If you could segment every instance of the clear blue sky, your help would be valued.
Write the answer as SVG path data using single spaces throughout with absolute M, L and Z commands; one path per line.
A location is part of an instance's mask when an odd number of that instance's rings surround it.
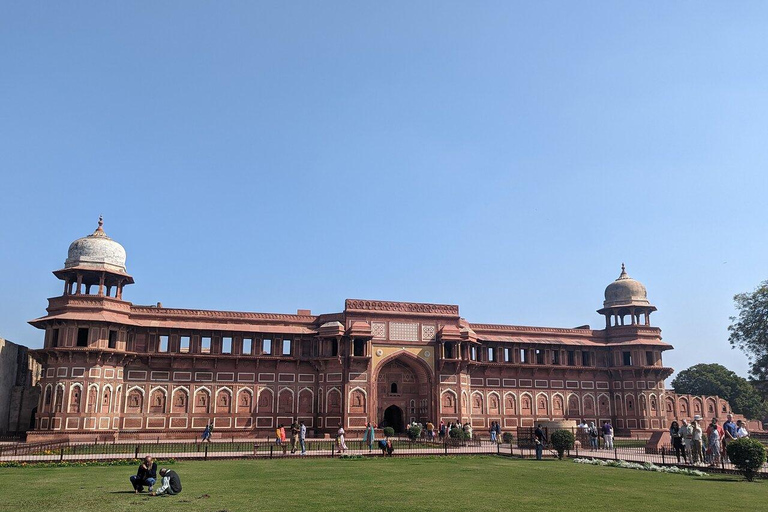
M 0 203 L 0 336 L 38 348 L 43 335 L 25 322 L 44 313 L 47 297 L 61 294 L 62 285 L 49 271 L 62 267 L 69 242 L 94 230 L 99 213 L 104 215 L 106 232 L 125 246 L 135 284 L 125 291 L 128 301 L 177 307 L 277 312 L 342 310 L 345 297 L 456 303 L 469 321 L 571 327 L 588 323 L 599 328 L 604 287 L 617 277 L 623 260 L 630 275 L 645 283 L 658 312 L 651 318 L 675 348 L 665 361 L 678 370 L 699 362 L 720 362 L 746 376 L 747 359 L 726 342 L 733 294 L 750 290 L 767 277 L 766 194 L 768 187 L 768 5 L 764 2 L 412 2 L 183 2 L 80 2 L 73 4 L 6 2 L 0 7 L 0 166 L 3 194 Z

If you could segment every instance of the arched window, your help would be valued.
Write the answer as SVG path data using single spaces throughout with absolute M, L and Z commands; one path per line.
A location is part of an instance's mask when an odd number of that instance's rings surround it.
M 398 388 L 397 383 L 393 382 L 390 387 L 390 393 L 395 394 L 399 393 L 398 392 Z

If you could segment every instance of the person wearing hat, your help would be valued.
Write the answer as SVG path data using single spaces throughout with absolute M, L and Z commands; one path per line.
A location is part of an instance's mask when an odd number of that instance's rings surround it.
M 702 461 L 702 430 L 699 424 L 700 416 L 697 415 L 691 423 L 689 427 L 691 434 L 691 462 L 695 465 Z
M 180 479 L 178 475 L 175 471 L 165 468 L 160 469 L 160 475 L 162 478 L 162 486 L 156 491 L 151 493 L 152 496 L 170 495 L 174 495 L 178 494 L 182 491 L 182 487 Z

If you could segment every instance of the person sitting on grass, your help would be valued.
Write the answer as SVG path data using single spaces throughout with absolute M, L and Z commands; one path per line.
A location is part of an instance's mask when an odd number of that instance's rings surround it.
M 394 449 L 391 440 L 388 438 L 377 441 L 380 448 L 383 456 L 392 456 Z
M 137 471 L 137 475 L 131 475 L 130 480 L 136 493 L 143 492 L 144 485 L 148 486 L 149 493 L 152 489 L 156 481 L 157 475 L 157 464 L 153 462 L 152 456 L 146 456 Z
M 163 468 L 159 471 L 162 478 L 162 486 L 155 492 L 150 493 L 153 496 L 170 495 L 174 495 L 178 494 L 182 491 L 182 487 L 180 479 L 178 475 L 175 471 Z

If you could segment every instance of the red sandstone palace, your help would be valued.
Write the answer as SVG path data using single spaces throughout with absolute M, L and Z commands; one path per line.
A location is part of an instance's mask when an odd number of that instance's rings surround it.
M 28 439 L 158 436 L 191 437 L 212 420 L 217 435 L 244 437 L 271 435 L 275 426 L 301 420 L 317 435 L 342 427 L 353 432 L 371 422 L 401 429 L 406 421 L 467 422 L 480 431 L 496 420 L 506 430 L 540 421 L 569 419 L 610 420 L 621 431 L 663 429 L 672 417 L 723 416 L 731 410 L 727 402 L 716 397 L 680 397 L 664 389 L 664 381 L 673 371 L 663 365 L 662 354 L 673 347 L 662 341 L 660 329 L 651 326 L 650 315 L 656 308 L 648 302 L 645 287 L 624 272 L 606 288 L 603 309 L 605 329 L 534 327 L 471 323 L 459 316 L 459 306 L 348 299 L 342 312 L 315 315 L 303 309 L 294 314 L 207 311 L 135 305 L 123 299 L 124 287 L 135 280 L 126 272 L 124 247 L 106 236 L 100 219 L 97 231 L 72 243 L 63 269 L 53 272 L 63 283 L 63 295 L 49 299 L 47 315 L 30 322 L 45 332 L 44 347 L 34 354 L 43 365 L 42 390 L 35 426 Z

